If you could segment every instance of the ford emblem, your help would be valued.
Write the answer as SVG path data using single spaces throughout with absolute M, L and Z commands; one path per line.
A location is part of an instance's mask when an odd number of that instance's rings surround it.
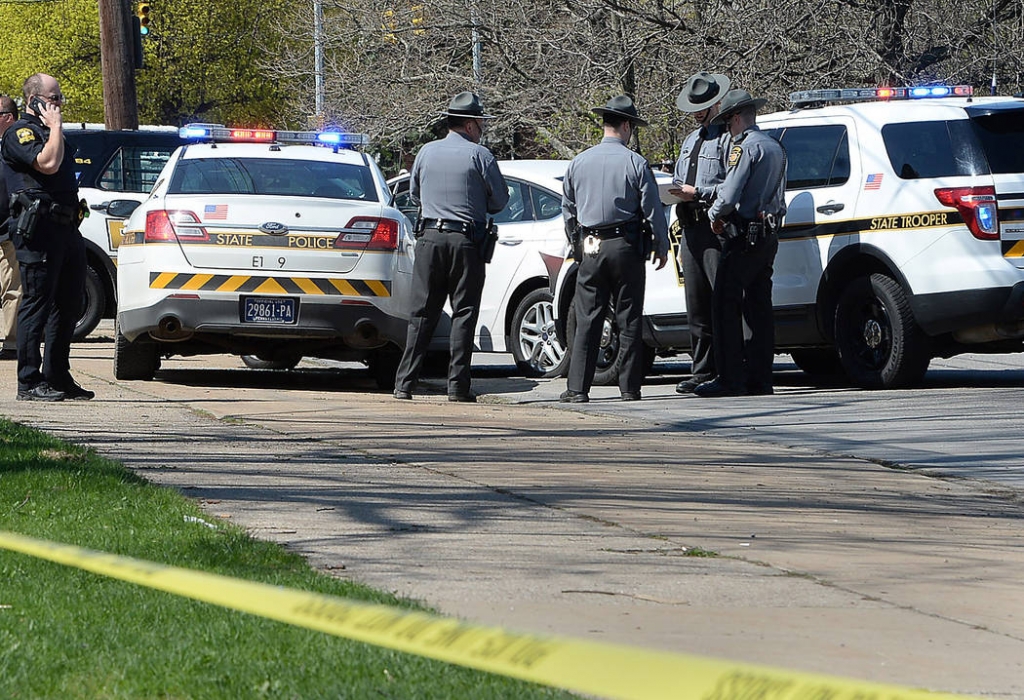
M 262 224 L 258 227 L 261 232 L 271 235 L 278 236 L 284 235 L 288 233 L 288 227 L 282 223 L 270 221 Z

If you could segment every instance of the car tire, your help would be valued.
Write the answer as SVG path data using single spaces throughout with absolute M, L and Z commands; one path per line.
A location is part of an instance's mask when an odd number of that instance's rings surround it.
M 512 355 L 519 370 L 523 376 L 531 378 L 561 376 L 568 365 L 568 354 L 556 337 L 555 331 L 553 297 L 547 289 L 541 288 L 530 291 L 519 303 L 513 316 L 510 335 Z
M 898 283 L 886 275 L 878 273 L 854 279 L 843 291 L 836 306 L 834 331 L 839 358 L 847 375 L 854 384 L 863 388 L 900 388 L 914 385 L 922 380 L 931 358 L 928 345 L 928 339 L 915 322 L 906 294 Z
M 813 377 L 833 377 L 845 375 L 844 369 L 835 348 L 801 348 L 792 350 L 790 354 L 795 365 L 806 374 Z
M 369 371 L 379 389 L 387 391 L 393 390 L 395 386 L 396 376 L 402 353 L 395 345 L 389 345 L 382 348 L 372 351 L 366 360 Z
M 87 266 L 85 279 L 83 307 L 73 333 L 72 340 L 76 342 L 84 340 L 97 326 L 102 318 L 107 305 L 107 301 L 105 287 L 99 273 L 91 266 Z
M 140 380 L 147 381 L 152 380 L 161 363 L 158 344 L 138 340 L 134 342 L 128 341 L 121 333 L 115 320 L 115 342 L 113 360 L 114 377 L 118 380 Z
M 617 385 L 622 362 L 617 324 L 612 310 L 610 307 L 605 318 L 601 336 L 595 372 L 592 384 L 596 386 Z M 573 345 L 577 329 L 575 298 L 570 306 L 566 329 L 567 341 L 570 349 Z
M 242 355 L 241 358 L 244 364 L 251 369 L 268 370 L 292 370 L 302 360 L 302 356 L 294 357 L 279 358 L 268 360 L 263 359 L 255 355 Z

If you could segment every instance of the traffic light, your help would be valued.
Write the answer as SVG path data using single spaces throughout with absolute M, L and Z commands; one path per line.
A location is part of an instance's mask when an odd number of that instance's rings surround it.
M 416 4 L 411 6 L 412 18 L 411 22 L 413 27 L 413 31 L 414 35 L 419 36 L 425 34 L 424 23 L 424 17 L 423 12 L 424 8 L 424 4 Z
M 151 14 L 151 3 L 143 0 L 137 4 L 137 16 L 139 20 L 139 35 L 143 37 L 148 36 L 150 32 Z

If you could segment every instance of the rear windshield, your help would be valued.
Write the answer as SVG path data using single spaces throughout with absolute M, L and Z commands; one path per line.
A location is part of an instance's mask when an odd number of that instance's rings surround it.
M 973 131 L 969 120 L 913 122 L 884 125 L 881 131 L 889 160 L 897 176 L 904 180 L 954 176 L 969 176 L 989 174 L 989 166 L 981 146 Z
M 1014 173 L 1024 173 L 1024 110 L 1013 110 L 994 114 L 976 117 L 971 120 L 974 132 L 981 144 L 993 173 L 1003 174 Z
M 180 160 L 168 187 L 168 194 L 244 194 L 326 198 L 367 201 L 379 201 L 370 168 L 361 165 L 316 161 L 255 158 L 198 158 Z

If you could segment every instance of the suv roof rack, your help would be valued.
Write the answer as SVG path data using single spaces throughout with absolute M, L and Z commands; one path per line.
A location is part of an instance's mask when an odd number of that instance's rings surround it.
M 794 107 L 807 107 L 842 102 L 883 101 L 921 99 L 948 97 L 965 97 L 969 98 L 973 96 L 973 87 L 968 85 L 930 85 L 911 87 L 885 87 L 822 89 L 799 91 L 790 93 L 789 98 Z

